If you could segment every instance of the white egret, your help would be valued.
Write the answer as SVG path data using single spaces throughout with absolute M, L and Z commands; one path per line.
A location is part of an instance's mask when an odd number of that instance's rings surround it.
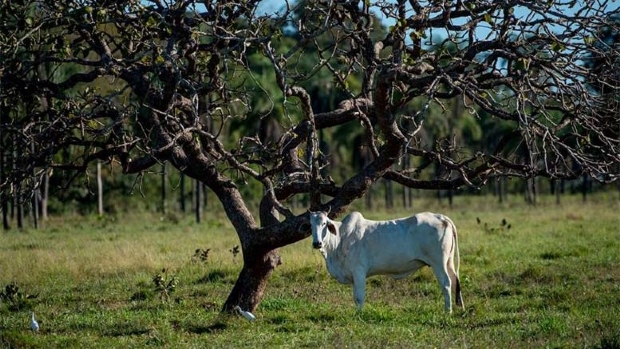
M 39 330 L 39 325 L 37 321 L 36 321 L 34 316 L 34 312 L 32 312 L 31 315 L 32 315 L 31 318 L 30 326 L 32 330 L 36 332 L 37 331 Z
M 239 306 L 235 306 L 235 308 L 234 309 L 238 311 L 241 315 L 249 321 L 255 321 L 256 319 L 255 315 L 254 315 L 250 312 L 242 310 Z

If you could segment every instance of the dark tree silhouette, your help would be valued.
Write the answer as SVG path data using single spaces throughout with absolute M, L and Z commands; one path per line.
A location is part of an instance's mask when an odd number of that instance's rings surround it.
M 130 0 L 121 2 L 71 1 L 4 1 L 0 6 L 1 116 L 2 201 L 14 193 L 23 200 L 38 189 L 45 173 L 82 173 L 97 160 L 128 173 L 138 173 L 164 162 L 206 185 L 218 198 L 239 238 L 245 263 L 222 310 L 229 311 L 236 305 L 251 311 L 258 306 L 270 275 L 280 263 L 278 248 L 309 236 L 308 212 L 295 213 L 290 198 L 305 196 L 311 210 L 330 209 L 332 218 L 338 216 L 382 179 L 419 189 L 455 189 L 462 186 L 479 187 L 499 176 L 577 178 L 585 174 L 600 182 L 616 181 L 620 150 L 616 104 L 587 86 L 598 82 L 617 94 L 617 85 L 609 85 L 597 70 L 582 63 L 585 57 L 603 55 L 617 73 L 618 45 L 598 45 L 600 27 L 617 28 L 609 15 L 618 12 L 615 2 L 583 0 L 578 9 L 575 2 L 473 1 L 329 1 L 285 2 L 279 14 L 264 14 L 258 11 L 259 0 L 186 1 Z M 501 122 L 503 134 L 483 135 L 476 145 L 460 143 L 452 133 L 428 143 L 425 121 L 429 112 L 442 113 L 452 99 L 459 98 L 463 109 L 476 116 L 485 113 L 487 123 Z M 360 129 L 371 158 L 361 169 L 332 177 L 326 169 L 331 155 L 319 149 L 319 133 L 349 123 Z M 333 92 L 343 97 L 332 110 L 315 111 L 316 102 L 306 88 L 314 76 L 331 75 Z M 259 135 L 260 127 L 247 127 L 252 133 L 234 132 L 229 125 L 250 115 L 260 118 L 272 114 L 265 126 L 278 122 L 280 131 Z M 252 214 L 253 196 L 259 191 L 258 218 Z M 379 14 L 386 19 L 387 27 L 377 32 Z M 261 189 L 246 191 L 249 184 Z

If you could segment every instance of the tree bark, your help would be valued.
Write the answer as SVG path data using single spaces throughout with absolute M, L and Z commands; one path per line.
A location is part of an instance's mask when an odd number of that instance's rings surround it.
M 23 222 L 24 218 L 23 201 L 22 203 L 21 189 L 19 185 L 18 185 L 16 189 L 15 196 L 15 200 L 17 208 L 16 212 L 17 216 L 17 225 L 19 230 L 23 230 L 24 226 Z
M 280 258 L 278 254 L 278 249 L 262 252 L 255 252 L 245 256 L 246 251 L 251 251 L 252 247 L 248 246 L 244 252 L 244 265 L 231 292 L 224 305 L 222 311 L 231 312 L 235 305 L 239 305 L 242 309 L 250 311 L 255 311 L 263 297 L 268 281 L 274 270 L 280 263 Z
M 18 182 L 14 188 L 14 200 L 16 208 L 17 222 L 17 226 L 19 230 L 23 230 L 24 226 L 23 222 L 24 220 L 24 214 L 22 192 L 22 183 Z M 21 159 L 22 155 L 21 146 L 17 145 L 16 155 L 13 162 L 13 166 L 17 166 L 17 159 Z
M 528 178 L 527 180 L 526 178 L 525 189 L 525 198 L 528 205 L 536 206 L 536 185 L 535 178 Z
M 587 201 L 587 196 L 589 189 L 590 184 L 589 181 L 589 176 L 586 174 L 584 174 L 582 178 L 582 184 L 581 188 L 582 192 L 582 201 L 585 202 Z
M 39 209 L 40 195 L 38 190 L 35 190 L 32 195 L 31 202 L 32 207 L 31 211 L 33 220 L 33 226 L 36 231 L 39 227 Z
M 180 196 L 179 200 L 181 212 L 185 213 L 186 211 L 186 194 L 185 189 L 186 191 L 185 184 L 185 176 L 182 172 L 180 175 Z
M 104 212 L 103 211 L 103 185 L 101 169 L 101 163 L 99 160 L 96 165 L 97 188 L 98 212 L 98 216 L 103 216 Z
M 394 206 L 393 184 L 392 182 L 388 180 L 384 180 L 385 196 L 385 208 L 388 209 L 392 209 Z
M 200 181 L 196 180 L 194 181 L 195 197 L 195 207 L 194 205 L 196 222 L 200 224 L 202 217 L 202 197 L 201 193 L 202 189 L 202 184 Z
M 243 251 L 244 259 L 244 265 L 230 294 L 222 309 L 224 311 L 231 312 L 235 305 L 239 305 L 243 310 L 255 311 L 262 298 L 269 279 L 275 268 L 282 263 L 277 248 L 271 248 L 263 249 L 256 246 L 256 240 L 252 240 L 249 232 L 239 234 Z M 259 213 L 262 227 L 279 224 L 279 215 L 271 198 L 267 195 L 261 200 Z
M 2 213 L 3 230 L 9 230 L 10 228 L 8 213 L 9 205 L 8 206 L 9 196 L 5 191 L 0 191 L 0 209 Z M 3 178 L 2 176 L 5 170 L 4 155 L 4 149 L 0 148 L 0 183 Z
M 33 221 L 33 225 L 35 230 L 39 228 L 39 210 L 40 196 L 41 196 L 40 192 L 40 188 L 34 187 L 31 191 L 32 196 L 31 199 L 31 204 L 32 208 L 31 210 Z M 31 152 L 35 153 L 35 144 L 31 142 L 30 147 Z M 34 166 L 32 169 L 32 176 L 35 177 L 36 175 L 36 170 Z
M 412 208 L 412 190 L 410 187 L 406 186 L 401 186 L 402 188 L 402 204 L 404 209 L 408 209 Z M 401 165 L 403 170 L 409 167 L 410 163 L 410 158 L 408 157 L 404 157 Z
M 167 205 L 166 201 L 167 197 L 166 186 L 166 181 L 167 171 L 166 164 L 165 162 L 161 164 L 161 171 L 162 169 L 161 176 L 161 213 L 165 215 L 167 211 Z
M 41 196 L 41 219 L 45 222 L 48 218 L 48 214 L 49 192 L 49 188 L 50 170 L 46 171 L 43 177 Z
M 10 229 L 9 219 L 8 214 L 8 196 L 6 196 L 2 194 L 0 197 L 2 213 L 2 216 L 3 228 L 5 231 Z

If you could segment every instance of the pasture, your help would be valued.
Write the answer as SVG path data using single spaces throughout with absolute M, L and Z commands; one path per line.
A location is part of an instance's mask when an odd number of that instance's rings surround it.
M 378 276 L 368 280 L 365 309 L 356 313 L 350 286 L 339 284 L 328 275 L 321 254 L 311 248 L 310 238 L 281 249 L 283 263 L 271 278 L 254 323 L 218 313 L 232 286 L 242 263 L 242 256 L 232 253 L 238 239 L 222 214 L 212 214 L 199 226 L 189 217 L 155 215 L 51 218 L 42 229 L 0 233 L 0 348 L 132 348 L 153 347 L 176 348 L 294 347 L 377 348 L 518 348 L 551 347 L 620 348 L 620 203 L 617 191 L 589 197 L 584 204 L 579 197 L 566 196 L 558 207 L 551 198 L 541 197 L 536 207 L 526 206 L 521 197 L 512 197 L 499 206 L 493 197 L 457 197 L 452 208 L 441 206 L 435 201 L 414 201 L 415 212 L 430 210 L 450 215 L 458 228 L 461 257 L 460 273 L 466 310 L 445 315 L 442 296 L 432 272 L 427 268 L 401 281 Z M 370 219 L 381 219 L 408 215 L 413 212 L 370 212 L 360 209 Z M 34 334 L 29 327 L 31 310 L 35 312 L 41 330 Z

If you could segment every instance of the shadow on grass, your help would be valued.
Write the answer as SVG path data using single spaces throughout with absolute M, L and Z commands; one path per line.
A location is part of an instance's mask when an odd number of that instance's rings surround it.
M 151 330 L 143 328 L 124 328 L 120 329 L 115 329 L 107 331 L 103 333 L 105 336 L 114 337 L 135 336 L 139 336 L 148 334 L 152 331 Z
M 612 334 L 606 334 L 602 336 L 598 345 L 594 346 L 595 349 L 620 349 L 620 331 L 616 332 L 618 333 Z
M 466 325 L 469 330 L 485 328 L 489 329 L 491 328 L 509 325 L 513 325 L 518 322 L 517 318 L 513 316 L 502 316 L 500 317 L 493 317 L 482 319 L 479 321 L 472 322 L 471 324 Z
M 5 331 L 3 330 L 0 334 L 0 348 L 36 348 L 33 338 L 32 339 L 33 334 L 27 334 L 23 331 Z
M 335 315 L 326 313 L 321 313 L 319 314 L 313 314 L 306 316 L 306 320 L 307 319 L 314 323 L 330 323 L 335 321 L 336 319 Z
M 215 284 L 234 285 L 236 281 L 236 273 L 234 269 L 224 268 L 217 268 L 212 270 L 211 270 L 205 275 L 195 280 L 193 283 L 197 285 L 204 284 Z
M 227 329 L 228 325 L 224 323 L 219 322 L 208 326 L 189 326 L 187 329 L 188 332 L 198 334 L 210 334 L 219 333 Z

